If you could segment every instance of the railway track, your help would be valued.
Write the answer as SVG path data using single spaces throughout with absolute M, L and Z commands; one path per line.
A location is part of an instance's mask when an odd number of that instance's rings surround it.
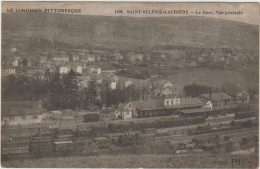
M 171 143 L 175 144 L 191 142 L 193 140 L 191 139 L 202 137 L 202 138 L 211 135 L 219 135 L 221 137 L 225 136 L 229 136 L 233 138 L 237 138 L 238 137 L 240 138 L 251 135 L 258 134 L 258 128 L 256 127 L 254 128 L 245 128 L 236 130 L 222 131 L 211 133 L 202 134 L 198 135 L 188 136 L 180 136 L 180 135 L 176 137 L 173 135 L 166 137 L 158 137 L 156 138 L 158 143 L 162 141 L 171 141 Z

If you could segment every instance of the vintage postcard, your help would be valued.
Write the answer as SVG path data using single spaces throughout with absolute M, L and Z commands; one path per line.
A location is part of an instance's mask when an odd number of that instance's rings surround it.
M 259 3 L 224 3 L 128 2 L 44 2 L 25 2 L 2 2 L 1 53 L 1 166 L 11 168 L 180 168 L 258 168 L 259 148 L 259 10 Z

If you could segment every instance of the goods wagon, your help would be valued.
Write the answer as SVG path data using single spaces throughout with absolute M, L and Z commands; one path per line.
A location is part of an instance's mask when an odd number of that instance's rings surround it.
M 74 146 L 72 141 L 54 141 L 53 144 L 53 151 L 56 152 L 68 152 L 73 150 Z
M 98 122 L 100 119 L 100 115 L 97 113 L 92 113 L 84 115 L 84 122 Z
M 253 118 L 248 118 L 236 120 L 236 119 L 231 122 L 230 121 L 230 126 L 236 128 L 249 128 L 254 126 L 258 124 L 258 122 L 255 117 L 251 117 Z
M 235 115 L 235 119 L 240 119 L 249 118 L 254 116 L 254 113 L 250 112 L 236 112 Z
M 125 135 L 120 135 L 118 138 L 117 144 L 122 146 L 126 145 L 130 145 L 135 143 L 137 139 L 137 135 L 136 134 L 132 134 L 128 135 L 124 134 Z
M 197 136 L 199 137 L 192 139 L 192 141 L 195 145 L 195 146 L 199 148 L 204 145 L 217 144 L 218 141 L 220 141 L 220 137 L 218 135 L 208 134 L 208 135 L 201 137 Z
M 257 147 L 258 143 L 258 137 L 257 135 L 253 135 L 251 136 L 243 137 L 239 143 L 240 143 L 240 147 L 243 149 L 247 149 L 253 147 Z
M 60 136 L 57 138 L 53 140 L 53 151 L 56 152 L 65 152 L 72 151 L 74 146 L 73 147 L 72 136 L 70 135 L 64 135 Z
M 50 137 L 33 137 L 30 143 L 29 147 L 29 151 L 32 155 L 37 156 L 43 153 L 53 152 L 52 151 L 53 147 L 52 138 Z

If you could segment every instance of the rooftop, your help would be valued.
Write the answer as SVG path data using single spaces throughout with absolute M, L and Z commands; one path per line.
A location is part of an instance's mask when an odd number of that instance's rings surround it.
M 221 93 L 223 92 L 219 93 L 213 93 L 212 92 L 211 97 L 209 93 L 207 94 L 202 94 L 201 96 L 209 100 L 216 101 L 228 100 L 232 100 L 233 98 L 227 94 L 225 93 Z
M 72 141 L 57 141 L 53 143 L 57 145 L 58 144 L 72 144 Z
M 181 112 L 185 114 L 192 114 L 199 113 L 208 112 L 212 111 L 212 110 L 204 108 L 199 108 L 201 109 L 194 109 L 182 110 Z
M 163 99 L 153 99 L 138 101 L 133 101 L 131 102 L 137 109 L 144 110 L 163 109 L 167 109 L 178 108 L 197 106 L 203 105 L 203 103 L 200 99 L 196 98 L 181 98 L 180 103 L 180 105 L 164 106 L 164 104 Z

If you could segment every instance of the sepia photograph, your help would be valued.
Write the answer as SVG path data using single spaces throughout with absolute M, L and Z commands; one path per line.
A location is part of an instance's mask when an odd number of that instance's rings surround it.
M 28 1 L 13 2 L 2 1 L 1 6 L 1 167 L 6 168 L 253 168 L 259 168 L 259 8 L 259 2 L 246 2 L 233 3 L 217 2 L 138 2 Z

